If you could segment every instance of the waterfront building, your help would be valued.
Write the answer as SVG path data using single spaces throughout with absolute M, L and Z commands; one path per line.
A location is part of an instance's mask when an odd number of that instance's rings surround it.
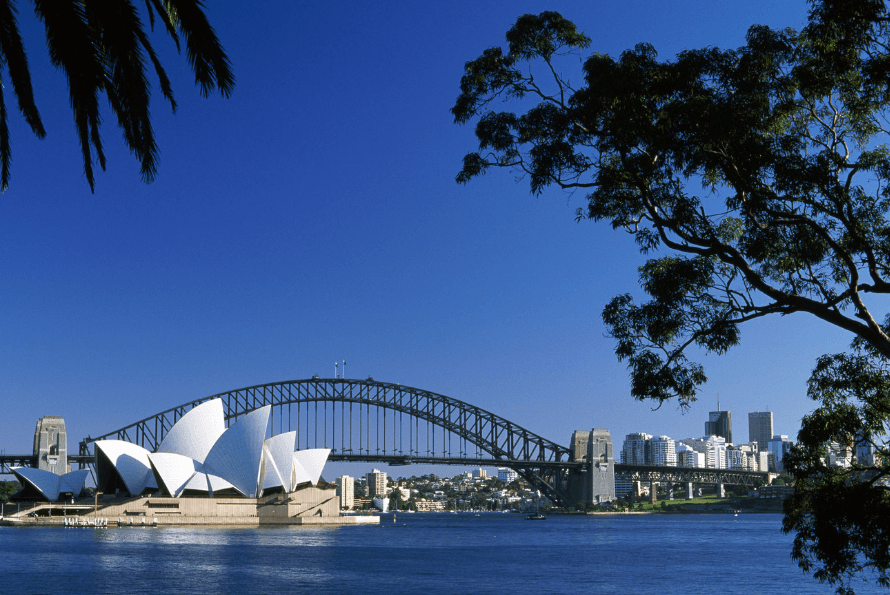
M 621 498 L 627 496 L 633 490 L 634 484 L 633 480 L 627 479 L 615 479 L 615 491 L 616 497 Z
M 383 513 L 387 513 L 389 510 L 390 501 L 387 497 L 380 496 L 374 497 L 371 501 L 373 506 Z
M 879 463 L 876 446 L 861 434 L 857 436 L 855 457 L 858 463 L 863 466 L 870 467 L 876 466 Z
M 339 504 L 341 509 L 352 509 L 354 506 L 354 478 L 344 474 L 336 479 L 337 489 L 337 494 L 339 498 Z
M 725 468 L 729 469 L 744 470 L 749 470 L 749 466 L 748 453 L 740 449 L 728 445 L 725 451 Z
M 662 466 L 677 466 L 676 455 L 676 450 L 675 441 L 671 438 L 667 436 L 660 436 L 651 440 L 651 445 L 650 449 L 651 457 L 651 464 Z
M 518 473 L 514 470 L 509 468 L 498 468 L 497 472 L 498 474 L 498 480 L 502 481 L 507 484 L 508 484 L 518 479 L 519 477 Z
M 852 465 L 853 455 L 853 449 L 846 445 L 842 445 L 836 442 L 831 442 L 829 447 L 827 464 L 830 466 L 848 468 Z
M 786 435 L 776 435 L 768 442 L 768 450 L 773 455 L 774 463 L 774 469 L 770 470 L 781 473 L 785 471 L 782 461 L 785 453 L 789 452 L 794 443 Z
M 705 465 L 705 457 L 703 453 L 698 452 L 690 446 L 681 442 L 682 443 L 676 445 L 676 455 L 677 465 L 681 467 L 694 468 L 703 468 Z
M 752 470 L 763 472 L 768 472 L 770 469 L 769 460 L 770 462 L 770 454 L 767 449 L 763 451 L 757 451 L 755 461 L 755 466 Z
M 709 421 L 705 423 L 705 436 L 718 436 L 723 438 L 726 443 L 732 444 L 732 427 L 731 412 L 727 411 L 720 411 L 718 403 L 718 411 L 709 412 Z
M 744 470 L 755 471 L 760 471 L 760 459 L 762 454 L 759 450 L 757 442 L 749 444 L 736 446 L 736 448 L 744 454 Z M 768 468 L 764 467 L 765 471 Z
M 445 502 L 441 501 L 431 501 L 424 499 L 422 499 L 415 502 L 416 510 L 419 512 L 445 512 Z
M 688 446 L 697 452 L 702 453 L 704 457 L 704 468 L 725 468 L 726 460 L 726 440 L 722 437 L 713 435 L 708 437 L 698 439 L 690 438 L 680 440 L 680 443 Z
M 634 433 L 626 435 L 620 456 L 621 463 L 626 464 L 646 465 L 651 464 L 650 453 L 650 442 L 652 435 L 645 433 Z
M 387 474 L 376 469 L 373 469 L 372 472 L 366 474 L 368 490 L 368 495 L 372 498 L 376 496 L 386 496 L 386 484 Z
M 34 437 L 33 456 L 37 458 L 37 469 L 50 472 L 60 476 L 69 472 L 67 461 L 67 437 L 64 419 L 59 416 L 44 416 L 39 419 L 37 423 Z
M 757 444 L 758 451 L 766 451 L 768 448 L 768 444 L 773 435 L 773 412 L 749 412 L 748 416 L 749 432 L 749 442 Z
M 265 440 L 271 405 L 244 414 L 226 429 L 221 399 L 214 399 L 193 407 L 169 429 L 155 452 L 150 452 L 138 445 L 120 440 L 101 440 L 94 442 L 96 492 L 136 498 L 146 494 L 153 498 L 169 497 L 171 508 L 186 509 L 175 502 L 182 495 L 216 498 L 231 496 L 252 499 L 246 505 L 255 509 L 263 495 L 278 492 L 292 492 L 317 483 L 329 452 L 326 448 L 294 451 L 296 432 L 283 433 Z M 60 476 L 38 469 L 16 468 L 12 471 L 43 498 L 53 500 L 67 494 L 78 496 L 88 471 L 77 471 Z M 208 503 L 202 510 L 216 510 L 216 504 Z

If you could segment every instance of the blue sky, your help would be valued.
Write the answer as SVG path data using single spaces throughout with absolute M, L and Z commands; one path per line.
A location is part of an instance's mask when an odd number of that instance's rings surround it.
M 553 191 L 536 198 L 508 172 L 495 172 L 464 187 L 453 182 L 464 154 L 475 147 L 472 126 L 454 126 L 450 112 L 465 62 L 503 41 L 505 33 L 521 13 L 558 10 L 592 38 L 591 51 L 615 54 L 643 40 L 652 43 L 664 58 L 689 47 L 742 45 L 749 24 L 802 27 L 805 2 L 638 1 L 622 3 L 517 1 L 481 3 L 211 2 L 207 11 L 234 65 L 238 83 L 231 99 L 199 97 L 185 60 L 159 32 L 153 38 L 171 77 L 179 107 L 175 116 L 155 93 L 154 124 L 162 155 L 156 182 L 144 184 L 110 117 L 103 128 L 109 162 L 92 195 L 85 181 L 62 76 L 53 71 L 28 4 L 22 3 L 22 27 L 30 53 L 37 102 L 49 134 L 37 141 L 16 111 L 10 113 L 13 157 L 11 188 L 0 198 L 0 448 L 7 453 L 30 452 L 35 421 L 42 415 L 64 415 L 71 444 L 89 434 L 97 436 L 192 399 L 254 384 L 332 375 L 334 362 L 347 359 L 349 377 L 383 380 L 423 388 L 475 404 L 565 445 L 574 429 L 609 428 L 617 442 L 635 430 L 681 438 L 702 435 L 707 414 L 718 405 L 733 412 L 735 433 L 747 440 L 747 411 L 773 410 L 777 433 L 796 435 L 800 418 L 814 407 L 805 395 L 805 381 L 818 354 L 843 350 L 848 337 L 802 316 L 757 323 L 744 329 L 742 345 L 722 358 L 703 358 L 710 379 L 694 407 L 684 415 L 671 403 L 656 411 L 630 398 L 627 370 L 615 358 L 599 314 L 613 294 L 638 291 L 636 267 L 642 262 L 629 236 L 573 217 L 584 196 Z

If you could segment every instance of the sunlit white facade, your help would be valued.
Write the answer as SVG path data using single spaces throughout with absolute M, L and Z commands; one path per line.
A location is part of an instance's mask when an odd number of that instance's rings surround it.
M 270 490 L 294 491 L 298 485 L 309 483 L 315 485 L 318 481 L 330 451 L 326 449 L 295 451 L 296 432 L 288 432 L 266 439 L 271 405 L 246 413 L 226 429 L 222 401 L 215 399 L 194 407 L 169 430 L 156 452 L 152 453 L 135 444 L 116 440 L 97 441 L 97 489 L 106 493 L 127 493 L 132 496 L 154 491 L 177 498 L 183 495 L 239 495 L 255 499 Z
M 12 467 L 11 471 L 25 490 L 48 500 L 53 501 L 57 500 L 60 496 L 69 495 L 77 496 L 82 492 L 86 478 L 89 474 L 89 470 L 75 470 L 62 475 L 58 475 L 50 471 L 37 468 L 21 467 Z

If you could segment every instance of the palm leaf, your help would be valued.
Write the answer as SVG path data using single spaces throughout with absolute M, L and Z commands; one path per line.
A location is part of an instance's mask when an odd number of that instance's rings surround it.
M 224 97 L 229 97 L 233 91 L 235 79 L 228 59 L 212 27 L 201 9 L 202 3 L 198 0 L 165 0 L 165 5 L 171 22 L 176 25 L 186 41 L 187 58 L 195 73 L 196 83 L 200 87 L 202 95 L 208 96 L 216 87 Z
M 109 75 L 104 89 L 128 146 L 140 162 L 142 178 L 149 183 L 156 176 L 158 152 L 151 124 L 149 107 L 150 101 L 150 85 L 145 73 L 145 60 L 142 48 L 142 23 L 135 8 L 129 0 L 91 0 L 86 6 L 85 13 L 89 27 L 96 35 L 99 51 Z
M 46 134 L 34 101 L 33 92 L 27 58 L 17 24 L 15 4 L 10 0 L 0 0 L 0 52 L 6 64 L 13 90 L 18 102 L 19 109 L 34 133 L 40 138 L 44 138 Z
M 51 62 L 65 74 L 68 83 L 70 100 L 84 163 L 84 172 L 91 189 L 94 190 L 94 179 L 92 165 L 91 142 L 100 158 L 100 165 L 104 171 L 104 157 L 98 132 L 101 121 L 98 103 L 98 92 L 103 89 L 107 75 L 102 62 L 96 50 L 98 43 L 92 31 L 88 28 L 83 6 L 80 2 L 56 0 L 33 0 L 35 13 L 45 26 L 48 50 Z

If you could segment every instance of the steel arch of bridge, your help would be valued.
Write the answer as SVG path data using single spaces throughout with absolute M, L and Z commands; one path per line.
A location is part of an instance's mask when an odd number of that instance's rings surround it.
M 421 389 L 373 380 L 325 379 L 314 377 L 310 379 L 264 384 L 225 392 L 188 402 L 99 437 L 89 437 L 80 443 L 80 455 L 89 455 L 89 443 L 105 439 L 125 440 L 154 451 L 174 424 L 191 409 L 204 402 L 218 398 L 223 400 L 226 421 L 231 423 L 240 416 L 267 405 L 272 406 L 270 426 L 274 435 L 276 423 L 280 432 L 293 430 L 295 405 L 298 448 L 324 447 L 332 449 L 330 461 L 377 461 L 395 464 L 452 464 L 511 467 L 556 503 L 567 505 L 566 484 L 570 470 L 580 464 L 571 461 L 569 449 L 531 432 L 493 413 L 459 400 Z M 391 426 L 393 442 L 387 446 L 387 410 L 392 412 Z M 452 456 L 451 447 L 455 437 L 460 456 Z M 402 451 L 407 427 L 409 448 L 407 453 Z M 353 425 L 356 406 L 358 410 L 358 432 Z M 371 407 L 375 410 L 375 428 L 371 424 Z M 476 456 L 470 456 L 468 445 L 476 447 Z M 424 445 L 419 443 L 422 430 L 426 441 Z M 356 436 L 359 444 L 358 452 L 354 447 Z M 437 446 L 441 446 L 441 456 L 437 456 Z M 319 413 L 319 404 L 323 404 L 323 413 Z M 418 423 L 422 421 L 427 427 L 422 429 Z M 436 427 L 442 428 L 437 438 Z

